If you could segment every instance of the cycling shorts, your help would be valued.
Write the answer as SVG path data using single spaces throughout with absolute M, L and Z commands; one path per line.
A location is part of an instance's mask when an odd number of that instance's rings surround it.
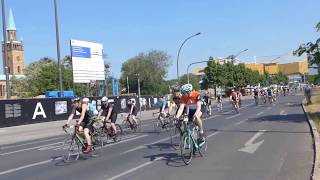
M 83 120 L 80 124 L 81 127 L 83 127 L 83 129 L 87 128 L 91 131 L 89 132 L 93 132 L 93 121 L 87 120 Z

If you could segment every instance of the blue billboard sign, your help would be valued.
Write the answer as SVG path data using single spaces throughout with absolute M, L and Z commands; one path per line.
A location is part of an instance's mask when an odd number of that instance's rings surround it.
M 87 58 L 91 58 L 91 49 L 88 47 L 75 46 L 71 46 L 72 57 Z

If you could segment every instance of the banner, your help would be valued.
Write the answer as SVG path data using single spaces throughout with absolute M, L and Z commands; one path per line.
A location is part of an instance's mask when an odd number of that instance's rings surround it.
M 73 77 L 74 83 L 90 83 L 91 81 L 100 80 L 105 80 L 104 63 L 102 56 L 103 54 L 103 45 L 99 43 L 88 42 L 84 41 L 76 40 L 71 40 L 70 43 L 72 62 L 73 73 Z

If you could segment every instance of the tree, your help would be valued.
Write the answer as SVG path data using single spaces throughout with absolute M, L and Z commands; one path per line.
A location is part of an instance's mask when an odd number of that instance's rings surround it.
M 194 90 L 200 90 L 200 85 L 199 81 L 200 81 L 199 77 L 196 75 L 191 73 L 190 75 L 189 73 L 189 83 L 192 84 Z M 181 85 L 186 84 L 188 83 L 187 76 L 188 78 L 187 74 L 185 74 L 180 77 L 180 81 Z
M 306 53 L 308 60 L 310 64 L 311 65 L 316 64 L 320 64 L 320 38 L 318 38 L 315 43 L 311 42 L 305 43 L 300 45 L 298 49 L 292 53 L 295 55 L 298 56 L 304 55 L 302 54 Z M 317 32 L 319 32 L 320 30 L 320 21 L 316 26 Z
M 138 76 L 140 80 L 140 84 L 141 94 L 150 95 L 159 95 L 163 94 L 168 93 L 169 89 L 165 82 L 164 78 L 165 78 L 167 74 L 167 70 L 170 64 L 169 60 L 169 56 L 166 52 L 155 50 L 153 50 L 147 53 L 141 53 L 134 57 L 128 60 L 122 64 L 121 72 L 122 72 L 120 80 L 120 84 L 127 85 L 127 76 L 129 80 L 129 84 L 130 92 L 134 92 L 138 93 L 138 86 L 137 82 Z

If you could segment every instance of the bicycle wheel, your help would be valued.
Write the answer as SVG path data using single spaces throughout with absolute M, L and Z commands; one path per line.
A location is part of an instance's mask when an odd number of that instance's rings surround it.
M 198 148 L 199 153 L 202 158 L 207 150 L 207 137 L 205 131 L 204 134 L 204 139 L 205 141 L 203 143 L 199 144 L 199 142 L 197 142 L 199 147 Z
M 66 147 L 62 148 L 65 150 L 63 157 L 63 160 L 66 162 L 70 162 L 78 160 L 81 151 L 80 150 L 80 143 L 78 143 L 76 138 L 74 137 L 69 138 L 65 139 L 64 146 Z
M 177 127 L 174 127 L 170 129 L 170 142 L 173 147 L 176 147 L 174 146 L 179 145 L 180 131 Z
M 159 133 L 161 132 L 161 125 L 159 121 L 160 120 L 155 120 L 153 124 L 154 128 L 154 132 Z
M 117 131 L 117 135 L 113 138 L 114 142 L 117 142 L 122 140 L 123 131 L 121 126 L 119 124 L 115 124 Z
M 92 143 L 94 150 L 93 155 L 97 155 L 102 153 L 103 149 L 104 141 L 103 143 L 102 136 L 102 131 L 95 130 L 94 134 L 93 132 L 91 139 L 92 137 Z
M 193 153 L 194 149 L 192 140 L 190 135 L 186 132 L 185 132 L 182 137 L 181 140 L 180 144 L 180 148 L 181 156 L 185 164 L 187 165 L 191 162 L 193 155 Z

